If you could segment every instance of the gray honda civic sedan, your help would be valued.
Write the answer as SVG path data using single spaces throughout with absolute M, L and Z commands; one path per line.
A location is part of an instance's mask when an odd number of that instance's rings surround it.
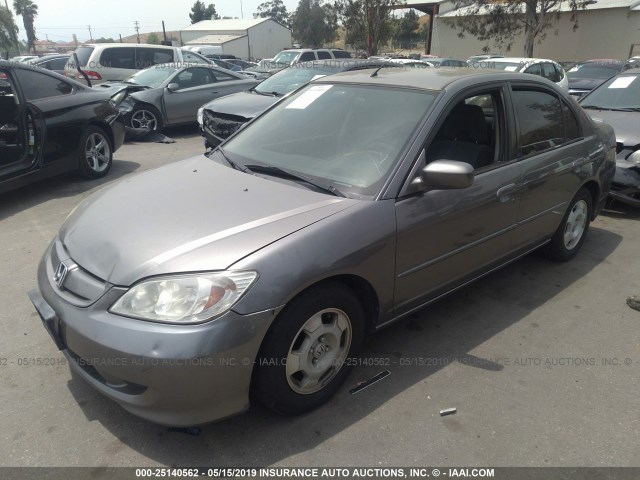
M 243 412 L 253 397 L 275 411 L 291 415 L 318 407 L 340 388 L 366 335 L 408 315 L 452 291 L 536 249 L 559 261 L 569 260 L 581 249 L 590 223 L 603 207 L 615 169 L 615 137 L 609 125 L 594 123 L 568 94 L 541 77 L 492 70 L 434 69 L 412 71 L 383 68 L 344 73 L 316 80 L 270 108 L 212 152 L 129 177 L 90 196 L 71 213 L 44 254 L 38 270 L 38 287 L 28 293 L 50 335 L 77 375 L 132 413 L 157 423 L 179 426 L 200 424 Z

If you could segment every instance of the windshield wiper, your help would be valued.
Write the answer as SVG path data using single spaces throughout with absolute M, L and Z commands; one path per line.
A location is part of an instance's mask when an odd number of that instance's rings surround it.
M 242 164 L 233 161 L 225 154 L 224 150 L 220 147 L 218 147 L 217 151 L 221 152 L 220 153 L 227 162 L 231 167 L 244 173 L 250 174 L 254 173 L 246 166 Z
M 273 96 L 271 93 L 259 91 L 255 88 L 257 87 L 252 87 L 249 91 L 255 92 L 256 93 L 260 95 L 267 96 Z
M 611 108 L 604 107 L 591 105 L 581 105 L 583 109 L 587 109 L 606 110 L 611 110 Z
M 640 107 L 620 107 L 618 108 L 614 108 L 611 110 L 619 111 L 638 112 L 640 111 Z
M 345 195 L 332 185 L 325 186 L 315 182 L 308 178 L 299 174 L 271 165 L 248 165 L 247 168 L 249 168 L 251 172 L 258 173 L 263 173 L 270 174 L 284 178 L 300 181 L 321 190 L 336 196 L 346 198 L 346 195 Z

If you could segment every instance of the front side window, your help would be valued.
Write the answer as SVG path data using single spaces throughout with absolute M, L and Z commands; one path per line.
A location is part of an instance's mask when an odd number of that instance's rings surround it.
M 395 87 L 316 83 L 306 86 L 257 119 L 224 145 L 224 152 L 232 159 L 247 165 L 271 165 L 332 184 L 345 194 L 368 197 L 376 194 L 400 158 L 401 154 L 423 118 L 429 111 L 438 92 Z
M 534 90 L 517 89 L 512 92 L 519 126 L 519 143 L 521 155 L 525 156 L 537 153 L 555 147 L 564 143 L 564 128 L 563 115 L 559 99 L 555 96 L 545 92 Z
M 16 74 L 27 101 L 29 101 L 60 96 L 71 94 L 73 90 L 72 86 L 68 83 L 57 78 L 32 70 L 16 69 Z
M 177 83 L 180 90 L 188 88 L 200 87 L 215 82 L 215 80 L 210 73 L 209 69 L 198 67 L 193 68 L 188 68 L 179 73 L 172 81 L 172 83 Z

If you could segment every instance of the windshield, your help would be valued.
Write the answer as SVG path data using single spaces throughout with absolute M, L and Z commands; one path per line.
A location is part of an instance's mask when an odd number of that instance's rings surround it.
M 130 76 L 123 81 L 126 83 L 131 83 L 152 88 L 158 88 L 171 76 L 178 71 L 178 68 L 163 65 L 159 65 L 138 72 Z
M 266 79 L 254 89 L 260 93 L 280 95 L 284 95 L 311 81 L 319 76 L 324 76 L 336 73 L 341 70 L 340 61 L 336 62 L 329 62 L 322 64 L 315 62 L 297 64 L 282 71 Z
M 272 60 L 272 62 L 282 64 L 286 64 L 290 65 L 300 53 L 296 51 L 282 51 L 275 56 Z
M 591 93 L 579 103 L 584 107 L 600 107 L 604 109 L 635 109 L 640 108 L 640 75 L 621 75 L 609 80 Z
M 421 120 L 428 112 L 438 93 L 407 88 L 337 84 L 311 84 L 286 99 L 248 126 L 224 145 L 225 153 L 233 160 L 249 166 L 266 164 L 279 167 L 333 186 L 348 196 L 371 197 L 377 193 L 393 168 Z
M 622 68 L 612 65 L 608 66 L 595 64 L 578 64 L 572 68 L 567 72 L 567 76 L 571 79 L 607 79 L 619 73 Z

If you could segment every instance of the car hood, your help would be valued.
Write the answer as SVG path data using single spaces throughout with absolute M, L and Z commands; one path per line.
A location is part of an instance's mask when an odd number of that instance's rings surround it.
M 592 78 L 578 78 L 574 79 L 568 78 L 569 87 L 570 89 L 591 90 L 595 88 L 606 81 L 606 79 Z
M 107 93 L 112 96 L 124 89 L 128 90 L 130 92 L 134 92 L 141 91 L 149 89 L 149 87 L 118 82 L 105 82 L 92 87 L 94 90 L 103 92 Z
M 604 110 L 584 109 L 596 121 L 600 120 L 612 126 L 615 132 L 617 142 L 627 147 L 631 147 L 640 144 L 640 112 L 629 112 Z
M 205 109 L 213 112 L 239 116 L 249 119 L 253 118 L 267 109 L 272 105 L 278 101 L 281 97 L 263 95 L 250 91 L 245 91 L 222 97 L 212 101 L 205 105 Z
M 198 156 L 128 178 L 89 197 L 74 210 L 60 230 L 59 237 L 71 258 L 88 272 L 115 285 L 128 286 L 141 278 L 168 273 L 223 270 L 250 254 L 292 233 L 349 207 L 358 201 L 315 192 L 289 184 L 240 172 L 203 156 Z

